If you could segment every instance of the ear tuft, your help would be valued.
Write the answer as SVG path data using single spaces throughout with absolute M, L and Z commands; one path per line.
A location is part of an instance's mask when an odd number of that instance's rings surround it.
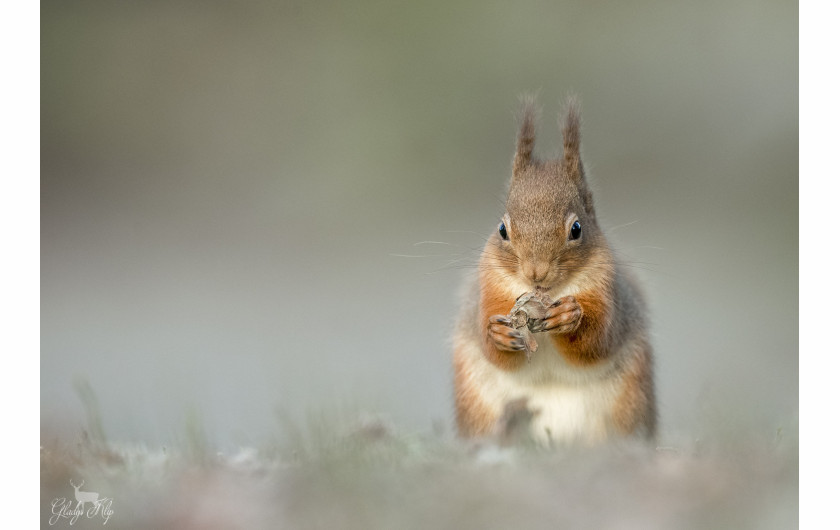
M 563 137 L 563 167 L 567 175 L 576 181 L 584 203 L 585 210 L 590 214 L 594 214 L 594 207 L 592 195 L 586 182 L 582 160 L 580 152 L 581 132 L 580 104 L 576 96 L 572 95 L 566 99 L 565 109 L 561 115 L 560 124 Z
M 580 106 L 578 100 L 575 96 L 569 96 L 566 101 L 565 108 L 560 120 L 560 125 L 563 137 L 563 164 L 570 174 L 574 176 L 582 177 L 582 172 L 580 152 L 580 141 L 581 137 L 580 130 Z
M 520 126 L 516 144 L 516 151 L 514 159 L 513 170 L 514 175 L 522 172 L 532 162 L 532 155 L 535 143 L 535 124 L 539 111 L 536 102 L 536 96 L 532 94 L 520 96 L 520 106 L 518 114 L 518 119 Z

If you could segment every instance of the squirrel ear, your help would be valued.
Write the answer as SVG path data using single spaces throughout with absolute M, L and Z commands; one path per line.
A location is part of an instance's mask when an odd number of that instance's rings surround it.
M 563 137 L 563 166 L 565 173 L 578 183 L 578 188 L 584 203 L 585 210 L 591 214 L 595 213 L 592 195 L 585 180 L 584 169 L 580 153 L 580 122 L 580 106 L 576 96 L 568 96 L 565 106 L 565 110 L 560 119 L 560 125 Z
M 571 96 L 566 99 L 565 110 L 561 116 L 560 121 L 560 126 L 563 137 L 563 166 L 571 177 L 578 179 L 583 180 L 583 169 L 580 154 L 580 112 L 579 103 L 576 97 Z
M 535 142 L 535 124 L 537 112 L 536 98 L 532 95 L 527 95 L 520 98 L 521 103 L 519 114 L 520 129 L 518 135 L 516 145 L 516 151 L 513 166 L 513 175 L 521 173 L 531 163 L 533 150 Z

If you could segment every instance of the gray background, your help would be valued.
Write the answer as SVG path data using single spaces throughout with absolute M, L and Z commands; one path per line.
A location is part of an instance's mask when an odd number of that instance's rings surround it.
M 560 152 L 555 118 L 564 94 L 576 92 L 583 104 L 584 152 L 600 218 L 622 258 L 635 266 L 649 293 L 665 436 L 696 432 L 704 425 L 798 428 L 797 3 L 780 1 L 642 2 L 289 2 L 103 2 L 45 0 L 41 5 L 41 432 L 79 429 L 85 414 L 72 382 L 87 380 L 97 396 L 109 437 L 156 444 L 178 439 L 191 415 L 199 415 L 209 440 L 220 447 L 255 443 L 278 431 L 277 409 L 293 416 L 325 409 L 369 410 L 389 416 L 404 429 L 423 431 L 451 423 L 448 336 L 457 307 L 457 286 L 499 216 L 512 155 L 517 95 L 538 89 L 544 109 L 536 150 L 546 156 Z

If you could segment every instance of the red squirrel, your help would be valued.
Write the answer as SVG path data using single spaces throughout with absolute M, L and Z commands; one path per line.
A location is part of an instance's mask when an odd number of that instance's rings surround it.
M 524 398 L 531 413 L 529 436 L 540 443 L 568 442 L 597 443 L 616 436 L 654 437 L 657 425 L 652 356 L 644 298 L 632 275 L 615 257 L 597 221 L 592 195 L 586 180 L 580 153 L 580 114 L 576 99 L 570 98 L 560 119 L 563 138 L 563 156 L 556 160 L 538 160 L 534 155 L 536 110 L 533 100 L 524 101 L 504 215 L 487 242 L 467 285 L 455 334 L 453 355 L 455 408 L 458 431 L 464 437 L 490 436 L 499 430 L 506 404 Z M 509 313 L 521 294 L 535 291 L 550 301 L 539 319 L 532 321 L 528 339 L 513 325 Z

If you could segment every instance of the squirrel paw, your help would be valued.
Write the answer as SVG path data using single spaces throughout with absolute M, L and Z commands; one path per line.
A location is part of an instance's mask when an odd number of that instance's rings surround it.
M 548 331 L 558 333 L 569 333 L 574 331 L 579 327 L 583 313 L 582 308 L 574 296 L 567 296 L 558 300 L 549 307 L 539 329 L 535 329 L 535 331 Z
M 510 318 L 505 315 L 493 315 L 489 320 L 487 329 L 489 338 L 497 349 L 505 351 L 526 351 L 526 347 L 525 338 L 522 333 L 513 327 Z

